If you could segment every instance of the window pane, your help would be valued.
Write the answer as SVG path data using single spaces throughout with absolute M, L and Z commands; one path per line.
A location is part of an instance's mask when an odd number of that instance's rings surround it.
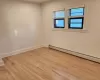
M 64 25 L 64 20 L 56 20 L 56 27 L 62 27 L 63 29 Z
M 78 18 L 69 18 L 69 28 L 78 29 L 83 29 L 83 19 L 85 18 L 81 17 L 76 17 Z
M 83 13 L 79 12 L 81 13 L 71 13 L 71 16 L 83 16 L 85 14 Z
M 82 28 L 82 24 L 71 24 L 71 26 L 69 27 L 74 28 Z
M 84 8 L 73 8 L 75 9 L 71 9 L 70 14 L 72 16 L 83 16 L 84 14 Z
M 64 11 L 58 11 L 54 13 L 55 16 L 53 17 L 58 18 L 64 18 L 65 16 L 65 15 Z
M 82 23 L 82 19 L 71 19 L 71 23 L 78 23 L 76 22 Z
M 75 13 L 78 12 L 76 13 L 83 12 L 84 12 L 84 8 L 73 8 L 72 10 L 71 8 L 71 13 Z

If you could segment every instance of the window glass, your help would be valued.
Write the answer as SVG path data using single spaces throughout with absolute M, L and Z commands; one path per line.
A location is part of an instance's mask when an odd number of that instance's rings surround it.
M 83 19 L 85 18 L 78 17 L 76 18 L 69 18 L 69 28 L 73 29 L 71 28 L 76 29 L 74 28 L 78 29 L 82 29 L 83 27 Z
M 65 16 L 65 12 L 63 11 L 57 11 L 54 13 L 54 17 L 57 18 L 64 18 Z
M 82 23 L 82 19 L 71 19 L 71 23 Z
M 70 9 L 70 16 L 83 16 L 84 14 L 84 8 L 72 8 L 74 9 Z
M 74 28 L 81 28 L 82 26 L 82 24 L 71 24 L 71 26 L 69 27 Z
M 55 20 L 55 28 L 64 28 L 65 27 L 63 18 L 62 20 L 57 19 L 59 20 Z

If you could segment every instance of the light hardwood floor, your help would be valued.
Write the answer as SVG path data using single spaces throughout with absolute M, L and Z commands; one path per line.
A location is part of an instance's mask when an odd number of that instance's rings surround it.
M 100 80 L 100 64 L 96 63 L 80 58 L 64 53 L 50 49 L 46 48 L 42 48 L 38 49 L 20 54 L 14 56 L 8 57 L 3 59 L 5 63 L 5 65 L 4 67 L 0 67 L 0 80 Z

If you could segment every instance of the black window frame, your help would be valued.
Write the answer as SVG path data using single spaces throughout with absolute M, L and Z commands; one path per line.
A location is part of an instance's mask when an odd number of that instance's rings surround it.
M 83 29 L 84 21 L 84 17 L 77 17 L 73 18 L 69 18 L 68 21 L 68 28 L 71 29 Z M 80 28 L 76 26 L 77 27 L 71 27 L 71 19 L 82 19 L 82 27 L 80 27 Z
M 83 16 L 82 17 L 78 16 L 80 17 L 76 16 L 71 16 L 71 9 L 76 9 L 78 8 L 73 8 L 69 9 L 69 14 L 70 18 L 68 18 L 68 29 L 83 29 L 84 25 L 84 18 L 85 8 L 83 7 L 77 7 L 79 8 L 83 8 Z M 71 19 L 82 19 L 82 27 L 80 28 L 76 26 L 77 27 L 73 27 L 69 26 L 71 25 L 71 21 L 70 23 Z
M 54 28 L 65 28 L 65 19 L 64 18 L 60 18 L 58 19 L 54 19 Z M 56 20 L 64 20 L 64 27 L 61 26 L 57 26 L 56 24 Z

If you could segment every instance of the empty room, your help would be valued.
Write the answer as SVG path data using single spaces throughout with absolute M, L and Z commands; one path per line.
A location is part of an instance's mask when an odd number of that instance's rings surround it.
M 100 5 L 100 0 L 0 0 L 0 80 L 100 80 L 100 34 L 100 9 L 99 11 Z

